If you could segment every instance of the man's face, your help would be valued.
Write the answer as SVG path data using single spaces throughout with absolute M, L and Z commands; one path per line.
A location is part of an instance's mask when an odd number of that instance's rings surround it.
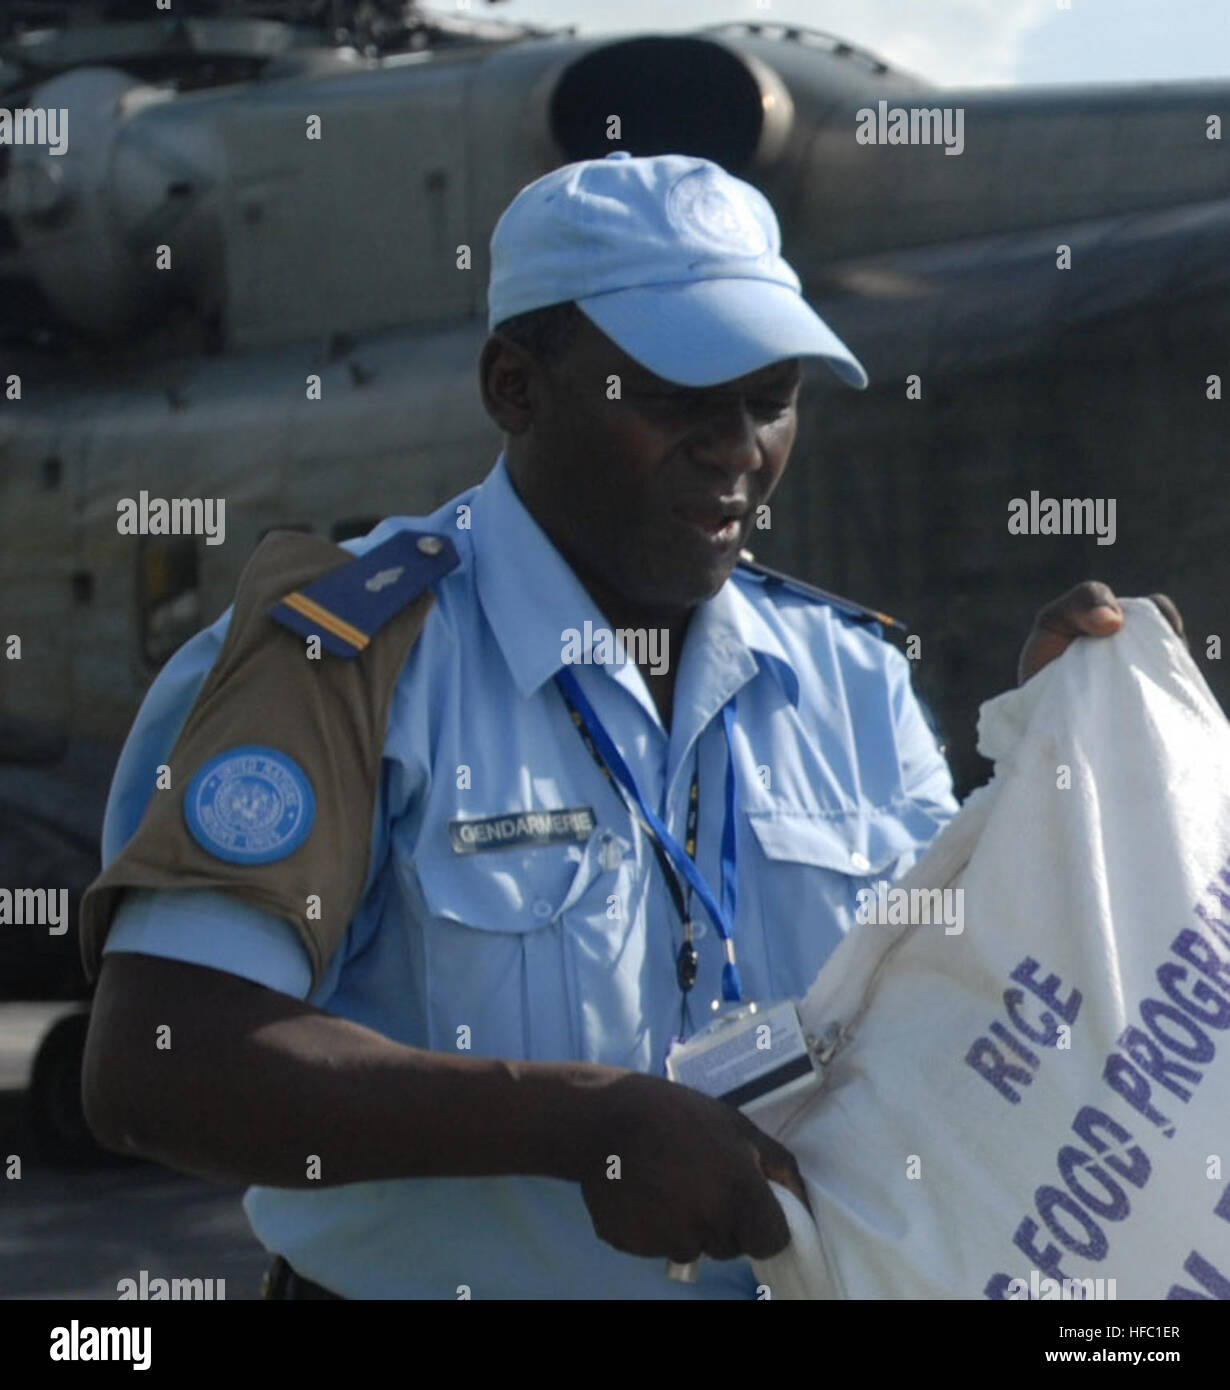
M 714 595 L 730 575 L 762 504 L 774 490 L 785 468 L 797 428 L 798 360 L 789 358 L 737 379 L 706 388 L 686 388 L 658 377 L 631 359 L 586 318 L 559 361 L 538 367 L 532 389 L 533 419 L 519 444 L 516 477 L 528 504 L 584 578 L 595 577 L 630 602 L 666 609 L 685 608 Z M 609 399 L 610 377 L 619 378 L 619 399 Z

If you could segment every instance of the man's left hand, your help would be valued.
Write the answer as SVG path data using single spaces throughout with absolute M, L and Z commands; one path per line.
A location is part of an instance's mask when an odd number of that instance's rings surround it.
M 1082 636 L 1104 637 L 1112 635 L 1120 629 L 1124 620 L 1123 611 L 1109 586 L 1099 581 L 1084 581 L 1039 611 L 1021 653 L 1018 668 L 1018 683 L 1023 683 L 1063 652 L 1075 638 Z M 1180 638 L 1187 642 L 1182 618 L 1172 600 L 1162 593 L 1149 596 Z

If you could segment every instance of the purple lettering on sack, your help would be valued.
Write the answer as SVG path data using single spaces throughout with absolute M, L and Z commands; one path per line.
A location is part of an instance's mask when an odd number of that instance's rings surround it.
M 1188 1060 L 1205 1064 L 1212 1060 L 1215 1050 L 1212 1040 L 1181 1011 L 1171 1004 L 1149 998 L 1141 1003 L 1141 1014 L 1150 1030 L 1161 1043 Z M 1191 1041 L 1186 1044 L 1177 1040 L 1161 1026 L 1160 1019 L 1165 1019 L 1186 1032 Z M 1198 1073 L 1194 1079 L 1198 1082 L 1200 1078 Z
M 1043 1009 L 1035 1020 L 1026 1017 L 1022 1009 L 1027 991 L 1055 1009 L 1069 1024 L 1075 1020 L 1081 1001 L 1081 992 L 1074 988 L 1065 1000 L 1058 997 L 1059 977 L 1051 974 L 1041 983 L 1035 977 L 1040 965 L 1031 957 L 1027 957 L 1011 971 L 1010 978 L 1025 986 L 1025 990 L 1009 988 L 1003 992 L 1003 1002 L 1011 1029 L 998 1019 L 988 1024 L 988 1032 L 1025 1063 L 1028 1070 L 1012 1063 L 990 1037 L 980 1036 L 971 1046 L 963 1060 L 1012 1104 L 1020 1104 L 1021 1094 L 1017 1087 L 1029 1086 L 1042 1063 L 1039 1055 L 1026 1046 L 1022 1039 L 1039 1046 L 1056 1047 L 1060 1037 L 1060 1026 L 1054 1013 Z
M 1038 1189 L 1035 1195 L 1036 1206 L 1049 1231 L 1074 1254 L 1086 1259 L 1099 1260 L 1104 1258 L 1108 1249 L 1108 1242 L 1102 1230 L 1068 1194 L 1048 1185 Z M 1056 1209 L 1071 1216 L 1081 1227 L 1087 1238 L 1084 1243 L 1079 1242 L 1060 1222 L 1055 1215 Z
M 1129 1131 L 1102 1111 L 1091 1106 L 1083 1106 L 1073 1123 L 1072 1130 L 1100 1156 L 1105 1154 L 1109 1145 L 1095 1135 L 1097 1130 L 1103 1130 L 1120 1145 L 1126 1145 L 1132 1138 Z M 1107 1167 L 1139 1188 L 1143 1188 L 1151 1172 L 1151 1164 L 1146 1154 L 1137 1144 L 1125 1152 L 1132 1161 L 1129 1167 L 1120 1156 L 1113 1154 L 1107 1155 L 1104 1160 Z
M 1112 1221 L 1124 1220 L 1130 1213 L 1130 1205 L 1123 1190 L 1089 1154 L 1070 1144 L 1060 1150 L 1057 1161 L 1060 1174 L 1072 1193 L 1094 1214 Z M 1083 1184 L 1082 1178 L 1086 1174 L 1103 1189 L 1105 1196 L 1091 1191 Z
M 989 1038 L 979 1037 L 971 1047 L 964 1060 L 969 1065 L 1012 1104 L 1019 1104 L 1022 1096 L 1009 1084 L 1010 1080 L 1024 1087 L 1032 1083 L 1032 1075 L 1030 1071 L 1008 1061 Z
M 1116 1041 L 1150 1079 L 1161 1084 L 1184 1102 L 1190 1100 L 1193 1090 L 1172 1077 L 1172 1073 L 1185 1081 L 1198 1084 L 1201 1079 L 1201 1073 L 1195 1069 L 1165 1057 L 1160 1047 L 1140 1028 L 1129 1026 Z
M 1185 928 L 1175 939 L 1171 946 L 1172 952 L 1218 984 L 1230 990 L 1230 957 L 1219 954 L 1214 943 L 1210 942 L 1193 929 Z
M 1176 1284 L 1172 1285 L 1166 1297 L 1171 1300 L 1189 1300 L 1210 1298 L 1224 1301 L 1230 1299 L 1230 1282 L 1208 1261 L 1193 1249 L 1183 1265 L 1184 1270 L 1209 1292 L 1204 1293 Z M 1223 1191 L 1214 1210 L 1214 1214 L 1230 1222 L 1230 1184 Z
M 1061 1000 L 1056 992 L 1061 983 L 1059 976 L 1049 975 L 1044 982 L 1039 983 L 1035 977 L 1040 964 L 1031 957 L 1027 957 L 1012 971 L 1011 978 L 1024 986 L 1045 1003 L 1049 1004 L 1070 1024 L 1075 1022 L 1082 998 L 1079 989 L 1073 989 L 1066 1000 Z
M 1115 1053 L 1108 1058 L 1103 1073 L 1103 1079 L 1110 1089 L 1120 1096 L 1134 1109 L 1161 1130 L 1167 1138 L 1173 1137 L 1175 1130 L 1171 1121 L 1150 1103 L 1151 1089 L 1148 1082 L 1127 1058 Z
M 1212 916 L 1202 903 L 1195 907 L 1195 914 L 1213 931 L 1225 941 L 1230 942 L 1230 923 L 1223 922 L 1218 918 Z
M 1205 980 L 1195 979 L 1190 995 L 1180 993 L 1178 985 L 1188 979 L 1189 973 L 1185 967 L 1175 962 L 1167 962 L 1158 968 L 1156 976 L 1164 994 L 1193 1017 L 1219 1030 L 1230 1027 L 1230 1002 Z M 1211 1005 L 1212 1009 L 1196 1007 L 1200 1004 Z
M 1035 1070 L 1040 1066 L 1041 1060 L 1037 1053 L 1030 1050 L 1003 1025 L 998 1019 L 989 1024 L 989 1031 L 1027 1064 Z
M 1225 1301 L 1230 1299 L 1230 1281 L 1194 1249 L 1186 1259 L 1183 1269 L 1208 1292 L 1201 1293 L 1177 1284 L 1172 1285 L 1166 1296 L 1166 1300 L 1187 1300 L 1210 1299 Z
M 988 1281 L 984 1288 L 984 1296 L 989 1299 L 1000 1301 L 1016 1301 L 1009 1286 L 1025 1282 L 1012 1279 L 1013 1277 L 1001 1272 L 993 1275 Z
M 1013 1242 L 1037 1267 L 1041 1271 L 1057 1279 L 1065 1277 L 1059 1263 L 1062 1253 L 1057 1246 L 1049 1243 L 1041 1249 L 1036 1245 L 1036 1238 L 1040 1232 L 1037 1223 L 1027 1216 L 1019 1224 L 1013 1236 Z
M 1186 1062 L 1212 1063 L 1216 1045 L 1201 1024 L 1220 1030 L 1230 1027 L 1230 960 L 1219 948 L 1230 950 L 1230 925 L 1212 916 L 1202 903 L 1193 910 L 1210 934 L 1183 929 L 1170 944 L 1171 954 L 1195 969 L 1196 978 L 1173 960 L 1164 961 L 1154 976 L 1169 1002 L 1148 996 L 1138 1008 L 1144 1027 L 1128 1026 L 1115 1041 L 1119 1049 L 1106 1058 L 1101 1078 L 1111 1091 L 1169 1138 L 1176 1136 L 1176 1124 L 1152 1104 L 1154 1082 L 1187 1103 L 1206 1074 Z M 1083 1105 L 1071 1128 L 1102 1161 L 1072 1145 L 1061 1147 L 1056 1164 L 1070 1194 L 1050 1185 L 1037 1188 L 1034 1205 L 1046 1228 L 1072 1254 L 1088 1260 L 1103 1260 L 1109 1250 L 1108 1238 L 1089 1213 L 1118 1222 L 1131 1214 L 1126 1191 L 1108 1175 L 1108 1170 L 1142 1190 L 1153 1172 L 1149 1157 L 1124 1126 L 1097 1106 Z M 1200 1289 L 1175 1283 L 1167 1295 L 1168 1299 L 1230 1299 L 1230 1280 L 1196 1250 L 1191 1251 L 1182 1267 Z M 1039 1249 L 1039 1223 L 1027 1216 L 1018 1224 L 1011 1241 L 1043 1272 L 1062 1281 L 1060 1247 L 1049 1243 Z M 1062 1001 L 1057 994 L 1058 978 L 1052 976 L 1040 985 L 1033 976 L 1038 966 L 1028 959 L 1011 976 L 1066 1017 L 1080 1006 L 1079 990 Z M 1014 1280 L 998 1272 L 983 1286 L 986 1298 L 1013 1298 Z M 1230 1184 L 1218 1200 L 1214 1214 L 1230 1223 Z M 1212 881 L 1205 891 L 1230 910 L 1230 898 Z M 1230 859 L 1217 875 L 1230 888 Z M 985 1038 L 975 1046 L 986 1044 L 1002 1064 L 1002 1054 Z M 1010 1008 L 1010 1018 L 1021 1029 L 1022 1019 Z
M 1042 1011 L 1040 1022 L 1041 1030 L 1033 1028 L 1028 1020 L 1022 1017 L 1019 1006 L 1025 999 L 1025 991 L 1018 989 L 1004 990 L 1003 999 L 1006 1010 L 1014 1026 L 1027 1038 L 1034 1043 L 1046 1046 L 1053 1046 L 1058 1036 L 1058 1024 L 1054 1015 L 1048 1011 Z

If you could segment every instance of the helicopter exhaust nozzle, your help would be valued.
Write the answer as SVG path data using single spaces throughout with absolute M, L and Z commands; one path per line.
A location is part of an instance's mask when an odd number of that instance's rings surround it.
M 685 153 L 712 159 L 734 174 L 775 161 L 783 152 L 794 121 L 794 106 L 788 90 L 775 71 L 751 54 L 709 37 L 647 36 L 600 44 L 567 64 L 552 88 L 547 116 L 553 141 L 568 161 L 599 158 L 619 147 L 638 154 Z M 609 126 L 613 114 L 619 116 L 620 130 L 614 136 Z

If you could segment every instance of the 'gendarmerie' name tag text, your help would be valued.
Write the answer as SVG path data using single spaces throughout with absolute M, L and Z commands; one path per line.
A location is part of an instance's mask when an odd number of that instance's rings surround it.
M 450 820 L 448 827 L 454 853 L 465 854 L 488 850 L 588 841 L 597 823 L 591 806 L 554 810 L 520 812 L 478 819 Z

